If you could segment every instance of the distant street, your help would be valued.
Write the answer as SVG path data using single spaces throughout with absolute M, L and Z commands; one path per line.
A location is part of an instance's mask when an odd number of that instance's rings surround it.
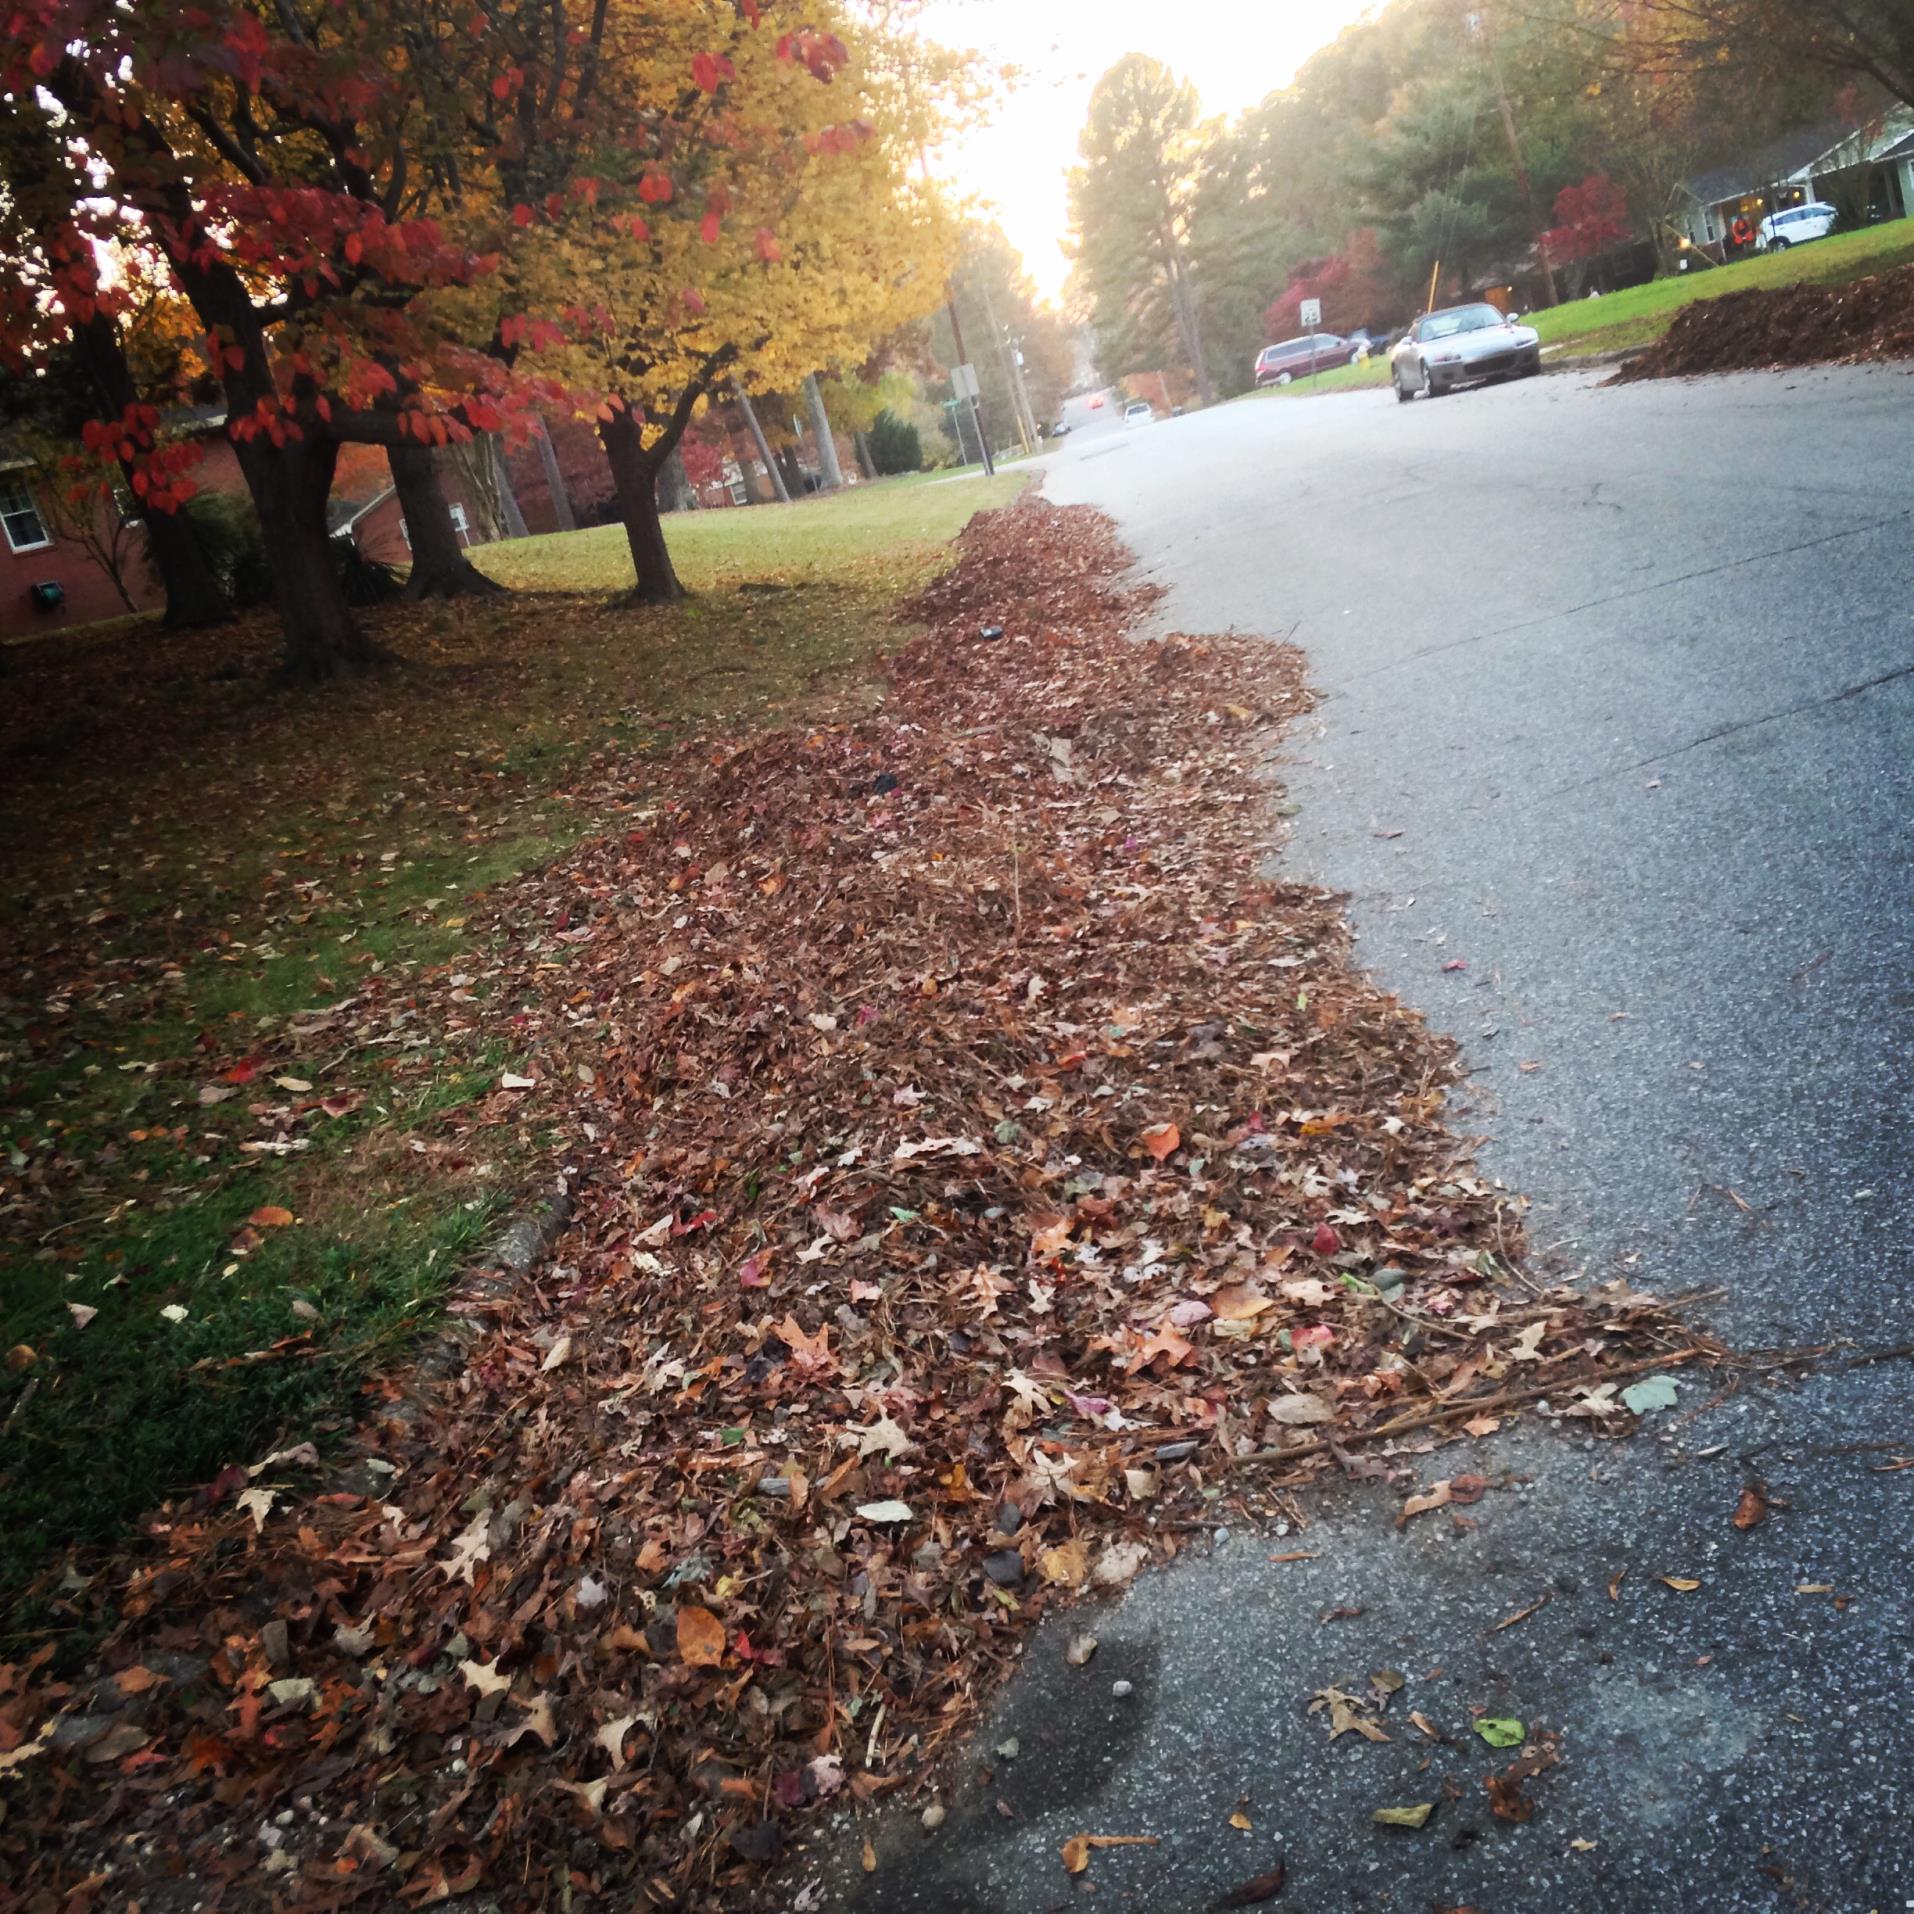
M 1719 1291 L 1695 1315 L 1737 1346 L 1906 1343 L 1914 1317 L 1914 545 L 1914 375 L 1885 367 L 1606 390 L 1566 375 L 1400 409 L 1388 393 L 1245 403 L 1137 429 L 1073 402 L 1074 434 L 1047 463 L 1046 495 L 1111 511 L 1147 575 L 1167 586 L 1164 629 L 1258 631 L 1302 646 L 1323 706 L 1291 739 L 1283 776 L 1297 809 L 1282 868 L 1348 890 L 1366 964 L 1465 1046 L 1488 1171 L 1533 1199 L 1532 1238 L 1545 1263 L 1668 1292 Z M 931 1842 L 908 1830 L 856 1906 L 1011 1914 L 1077 1902 L 1057 1855 L 1072 1833 L 1156 1834 L 1162 1846 L 1097 1856 L 1099 1907 L 1195 1911 L 1286 1855 L 1285 1905 L 1316 1910 L 1863 1909 L 1914 1905 L 1914 1819 L 1905 1754 L 1914 1717 L 1906 1566 L 1914 1538 L 1914 1402 L 1905 1359 L 1784 1384 L 1757 1378 L 1721 1407 L 1697 1381 L 1631 1445 L 1537 1430 L 1429 1457 L 1422 1478 L 1512 1470 L 1528 1484 L 1395 1530 L 1397 1496 L 1357 1484 L 1304 1534 L 1276 1544 L 1239 1532 L 1093 1619 L 1104 1647 L 1086 1672 L 1061 1653 L 1081 1615 L 1046 1624 L 977 1752 L 1017 1744 Z M 1388 1747 L 1328 1738 L 1308 1696 L 1391 1668 L 1446 1722 L 1480 1708 L 1561 1732 L 1562 1766 L 1533 1784 L 1533 1822 L 1491 1816 L 1481 1779 L 1502 1760 L 1483 1746 L 1433 1749 L 1402 1718 Z M 1372 1809 L 1435 1798 L 1439 1813 L 1422 1833 L 1372 1825 Z M 1763 1480 L 1774 1512 L 1746 1534 L 1730 1523 L 1742 1488 Z

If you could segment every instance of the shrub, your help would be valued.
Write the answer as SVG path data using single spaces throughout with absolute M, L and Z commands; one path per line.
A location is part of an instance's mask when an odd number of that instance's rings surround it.
M 880 477 L 911 473 L 924 469 L 924 454 L 920 435 L 915 425 L 901 419 L 887 409 L 878 413 L 867 433 L 873 467 Z

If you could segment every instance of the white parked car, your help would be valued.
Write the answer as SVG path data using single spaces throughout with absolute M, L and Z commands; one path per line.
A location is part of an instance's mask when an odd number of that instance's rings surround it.
M 1757 229 L 1756 245 L 1759 252 L 1782 251 L 1794 245 L 1828 236 L 1837 222 L 1838 210 L 1825 202 L 1809 202 L 1799 207 L 1780 211 L 1762 219 Z
M 1392 381 L 1398 402 L 1407 403 L 1416 396 L 1436 397 L 1470 384 L 1533 376 L 1541 371 L 1540 336 L 1491 304 L 1484 302 L 1427 313 L 1417 320 L 1394 349 L 1391 360 Z
M 1149 402 L 1140 400 L 1129 402 L 1122 415 L 1122 421 L 1125 426 L 1153 422 L 1155 416 L 1153 408 Z

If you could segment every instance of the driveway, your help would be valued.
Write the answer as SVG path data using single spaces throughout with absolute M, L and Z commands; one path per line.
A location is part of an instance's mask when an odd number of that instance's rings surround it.
M 1324 703 L 1290 742 L 1288 869 L 1347 890 L 1368 966 L 1464 1044 L 1488 1170 L 1532 1200 L 1531 1237 L 1548 1262 L 1668 1292 L 1710 1291 L 1695 1315 L 1738 1346 L 1903 1345 L 1914 1332 L 1914 869 L 1914 375 L 1885 367 L 1608 389 L 1567 375 L 1400 409 L 1387 393 L 1252 402 L 1128 432 L 1096 413 L 1047 462 L 1047 496 L 1109 510 L 1165 599 L 1166 629 L 1263 631 L 1301 644 Z M 1838 1356 L 1800 1383 L 1691 1384 L 1628 1445 L 1529 1430 L 1427 1458 L 1424 1480 L 1470 1468 L 1505 1483 L 1467 1511 L 1392 1524 L 1401 1496 L 1352 1484 L 1285 1539 L 1229 1532 L 1090 1621 L 1103 1646 L 1085 1669 L 1063 1658 L 1081 1613 L 1039 1630 L 935 1836 L 900 1815 L 878 1825 L 873 1875 L 829 1853 L 823 1905 L 1001 1914 L 1069 1905 L 1192 1911 L 1284 1860 L 1283 1907 L 1347 1910 L 1914 1908 L 1914 1600 L 1914 1397 L 1906 1358 L 1843 1369 Z M 1561 1764 L 1527 1784 L 1532 1819 L 1491 1814 L 1483 1777 L 1506 1762 L 1468 1731 L 1476 1709 L 1558 1733 Z M 1308 1697 L 1399 1670 L 1388 1745 L 1329 1735 Z M 1158 1846 L 1102 1850 L 1074 1883 L 1058 1854 L 1076 1833 L 1158 1836 Z M 1743 1488 L 1762 1480 L 1773 1512 L 1746 1532 L 1730 1521 Z M 1435 1803 L 1422 1831 L 1374 1825 L 1374 1808 Z

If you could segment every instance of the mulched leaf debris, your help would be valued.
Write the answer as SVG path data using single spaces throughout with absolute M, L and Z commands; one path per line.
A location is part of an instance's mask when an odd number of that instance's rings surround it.
M 594 839 L 501 902 L 514 942 L 513 1087 L 493 1094 L 500 1120 L 549 1122 L 570 1160 L 577 1212 L 541 1273 L 471 1289 L 459 1351 L 382 1385 L 345 1456 L 252 1458 L 243 1493 L 169 1505 L 111 1573 L 72 1578 L 70 1621 L 104 1637 L 83 1671 L 61 1675 L 52 1646 L 0 1668 L 0 1881 L 30 1910 L 415 1907 L 473 1894 L 501 1909 L 743 1905 L 821 1803 L 866 1802 L 932 1774 L 1051 1604 L 1120 1587 L 1182 1546 L 1250 1483 L 1294 1483 L 1370 1449 L 1415 1452 L 1538 1394 L 1597 1429 L 1628 1426 L 1604 1372 L 1697 1348 L 1658 1304 L 1626 1289 L 1548 1290 L 1522 1272 L 1520 1219 L 1443 1124 L 1451 1051 L 1355 969 L 1335 896 L 1267 876 L 1279 731 L 1309 706 L 1297 653 L 1253 639 L 1135 638 L 1148 599 L 1104 519 L 1031 501 L 972 524 L 872 718 L 704 746 L 680 758 L 665 801 L 634 796 L 628 832 Z
M 1825 362 L 1846 363 L 1914 358 L 1914 265 L 1846 281 L 1743 289 L 1682 307 L 1662 338 L 1617 371 L 1616 383 L 1740 370 L 1776 369 Z

